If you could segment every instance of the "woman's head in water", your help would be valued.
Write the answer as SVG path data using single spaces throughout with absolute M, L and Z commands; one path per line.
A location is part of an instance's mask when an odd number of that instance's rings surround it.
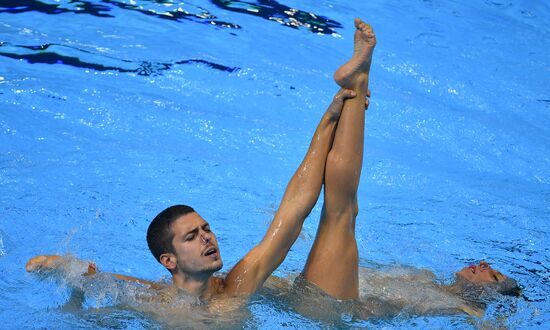
M 502 274 L 502 273 L 494 269 L 486 261 L 482 261 L 477 265 L 471 265 L 456 273 L 456 281 L 453 285 L 457 294 L 467 301 L 477 304 L 484 304 L 484 302 L 493 298 L 498 294 L 515 296 L 519 296 L 522 291 L 515 280 Z
M 491 283 L 503 281 L 508 278 L 498 271 L 493 269 L 486 261 L 482 261 L 477 265 L 473 264 L 469 266 L 462 269 L 461 271 L 457 272 L 457 277 L 461 278 L 469 282 L 478 284 L 487 283 Z

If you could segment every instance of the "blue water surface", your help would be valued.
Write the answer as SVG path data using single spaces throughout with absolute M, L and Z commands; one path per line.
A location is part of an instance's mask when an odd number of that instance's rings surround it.
M 360 211 L 356 227 L 361 266 L 405 265 L 432 270 L 444 283 L 452 280 L 454 272 L 474 261 L 486 260 L 521 283 L 523 296 L 489 304 L 485 317 L 453 316 L 405 316 L 387 320 L 362 320 L 342 316 L 341 327 L 426 328 L 477 328 L 546 329 L 550 323 L 550 252 L 550 5 L 541 1 L 335 1 L 179 1 L 165 0 L 23 1 L 0 1 L 0 304 L 0 328 L 159 328 L 163 324 L 131 310 L 85 308 L 77 313 L 62 309 L 68 298 L 67 288 L 24 272 L 24 263 L 35 254 L 70 254 L 96 262 L 101 269 L 151 279 L 169 275 L 148 252 L 144 234 L 151 219 L 162 209 L 177 202 L 192 205 L 211 225 L 218 237 L 226 272 L 262 238 L 282 196 L 287 182 L 303 157 L 316 124 L 337 89 L 331 73 L 351 55 L 355 16 L 372 23 L 378 38 L 371 73 L 371 105 L 367 115 L 364 164 L 359 192 Z M 247 328 L 325 328 L 333 326 L 259 299 L 249 304 L 250 315 L 242 325 Z M 275 275 L 300 272 L 314 238 L 320 211 L 319 203 L 304 224 L 304 231 Z

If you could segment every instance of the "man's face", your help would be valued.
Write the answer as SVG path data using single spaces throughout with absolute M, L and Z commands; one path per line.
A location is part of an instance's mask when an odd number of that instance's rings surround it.
M 484 283 L 488 283 L 499 282 L 505 280 L 506 276 L 495 270 L 485 261 L 481 261 L 478 265 L 471 265 L 462 269 L 462 270 L 457 273 L 458 276 L 472 283 L 477 283 L 479 284 Z
M 194 274 L 206 272 L 212 273 L 221 269 L 223 264 L 219 252 L 217 240 L 213 232 L 211 232 L 209 225 L 201 216 L 193 212 L 180 217 L 172 224 L 171 229 L 174 234 L 172 243 L 177 261 L 178 270 L 188 274 Z

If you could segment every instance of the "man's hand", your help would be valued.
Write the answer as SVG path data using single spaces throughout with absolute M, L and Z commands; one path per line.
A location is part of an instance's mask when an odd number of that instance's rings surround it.
M 61 269 L 71 261 L 63 256 L 53 255 L 41 255 L 32 258 L 26 263 L 25 269 L 29 272 L 33 272 L 41 270 L 50 270 Z M 120 274 L 108 273 L 102 272 L 105 274 L 113 276 L 114 278 L 128 282 L 133 282 L 148 286 L 153 289 L 158 290 L 165 288 L 167 286 L 162 283 L 158 283 Z M 86 271 L 81 274 L 83 276 L 89 276 L 100 272 L 95 263 L 91 262 L 84 262 L 88 264 Z
M 40 255 L 32 258 L 28 261 L 25 267 L 26 271 L 31 272 L 42 270 L 50 270 L 59 268 L 63 266 L 67 261 L 61 256 L 55 255 Z M 88 263 L 87 271 L 82 274 L 84 276 L 92 275 L 98 272 L 96 265 L 92 262 Z
M 343 104 L 345 100 L 350 99 L 356 97 L 355 91 L 348 89 L 340 89 L 334 97 L 332 102 L 327 109 L 327 113 L 331 114 L 333 119 L 338 119 L 340 115 L 343 108 Z M 365 101 L 365 110 L 368 109 L 369 103 L 369 99 L 367 98 Z M 367 91 L 367 97 L 371 97 L 370 96 L 370 90 Z
M 53 255 L 39 255 L 41 256 L 36 256 L 30 259 L 26 264 L 25 268 L 27 272 L 32 272 L 37 271 L 43 269 L 54 269 L 59 267 L 62 263 L 63 259 L 61 256 Z

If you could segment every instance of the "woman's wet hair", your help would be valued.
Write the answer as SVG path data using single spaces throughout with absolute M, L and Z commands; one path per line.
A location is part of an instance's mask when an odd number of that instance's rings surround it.
M 499 295 L 503 295 L 519 297 L 521 294 L 521 288 L 515 280 L 509 277 L 502 281 L 487 283 L 473 283 L 462 278 L 458 277 L 457 280 L 457 284 L 460 290 L 457 294 L 464 300 L 478 307 L 483 307 L 488 301 L 496 299 Z
M 156 260 L 160 262 L 160 256 L 165 253 L 174 253 L 172 242 L 174 235 L 173 231 L 171 230 L 171 226 L 174 221 L 180 217 L 196 211 L 192 207 L 185 205 L 173 205 L 160 212 L 152 221 L 148 228 L 146 237 L 149 248 Z
M 485 284 L 485 286 L 491 289 L 500 294 L 504 295 L 515 296 L 517 297 L 521 295 L 521 290 L 519 286 L 515 280 L 509 277 L 508 276 L 505 280 L 497 282 Z

